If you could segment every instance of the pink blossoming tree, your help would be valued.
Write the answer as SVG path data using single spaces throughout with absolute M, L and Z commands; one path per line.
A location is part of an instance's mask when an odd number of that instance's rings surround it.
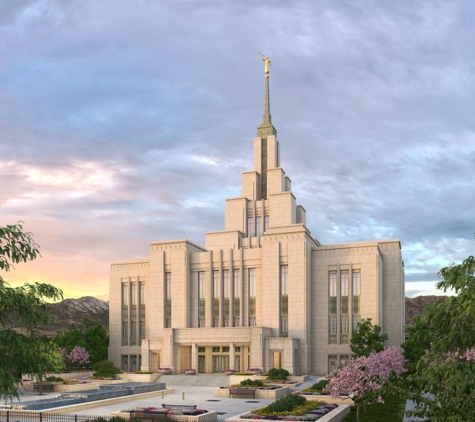
M 380 352 L 373 352 L 368 356 L 364 356 L 352 359 L 345 365 L 330 375 L 330 381 L 327 387 L 333 397 L 344 396 L 350 397 L 354 401 L 357 408 L 357 421 L 360 422 L 360 407 L 376 402 L 384 402 L 383 397 L 384 389 L 388 384 L 389 380 L 393 377 L 399 378 L 406 370 L 404 366 L 405 361 L 400 351 L 395 348 L 388 348 Z

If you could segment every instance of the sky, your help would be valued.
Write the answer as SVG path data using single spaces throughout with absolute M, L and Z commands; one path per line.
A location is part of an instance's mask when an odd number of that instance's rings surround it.
M 435 289 L 439 269 L 473 254 L 475 225 L 475 7 L 462 0 L 341 1 L 167 0 L 1 0 L 0 5 L 0 226 L 24 221 L 24 230 L 32 232 L 43 257 L 1 275 L 12 285 L 38 281 L 58 286 L 68 298 L 90 295 L 107 300 L 110 262 L 147 257 L 152 241 L 186 238 L 203 246 L 206 231 L 224 230 L 224 199 L 241 195 L 241 173 L 253 168 L 252 145 L 262 119 L 264 95 L 264 65 L 258 51 L 272 59 L 270 83 L 271 114 L 281 146 L 281 165 L 291 180 L 296 200 L 307 209 L 307 227 L 322 244 L 400 238 L 406 274 L 406 296 L 445 293 Z

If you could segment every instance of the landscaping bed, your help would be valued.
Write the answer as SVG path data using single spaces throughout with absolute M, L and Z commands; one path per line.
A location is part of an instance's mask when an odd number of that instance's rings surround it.
M 217 420 L 217 412 L 201 409 L 197 409 L 196 406 L 178 405 L 167 405 L 163 404 L 162 407 L 138 407 L 136 408 L 112 413 L 111 416 L 119 416 L 126 419 L 137 417 L 141 419 L 155 419 L 153 415 L 163 415 L 166 411 L 166 417 L 174 419 L 204 422 L 213 422 Z
M 254 398 L 259 399 L 278 399 L 290 393 L 290 386 L 268 386 L 266 387 L 254 387 L 256 388 L 248 387 L 220 387 L 215 389 L 213 394 L 215 398 L 216 397 L 230 398 L 230 389 L 239 389 L 243 390 L 252 388 L 255 391 Z

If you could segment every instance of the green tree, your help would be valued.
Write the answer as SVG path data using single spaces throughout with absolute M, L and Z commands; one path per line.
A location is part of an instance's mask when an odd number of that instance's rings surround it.
M 54 319 L 45 300 L 62 300 L 62 290 L 48 284 L 43 283 L 25 284 L 19 287 L 11 287 L 0 274 L 0 395 L 7 400 L 18 396 L 18 389 L 21 384 L 21 373 L 33 373 L 38 356 L 38 352 L 31 345 L 31 340 L 37 333 L 37 327 L 42 324 L 50 324 Z M 16 264 L 33 260 L 40 255 L 38 246 L 34 241 L 31 233 L 23 231 L 22 222 L 15 225 L 8 225 L 0 228 L 0 271 L 9 272 Z
M 24 372 L 29 373 L 33 378 L 37 380 L 39 388 L 38 389 L 40 395 L 43 394 L 43 380 L 47 372 L 55 372 L 64 369 L 64 363 L 60 354 L 60 350 L 59 348 L 50 337 L 39 334 L 38 335 L 30 336 L 30 347 L 36 351 L 35 360 L 29 363 L 30 367 L 26 366 Z
M 415 411 L 410 414 L 433 422 L 446 421 L 474 421 L 472 404 L 475 400 L 475 329 L 475 262 L 475 258 L 471 255 L 459 265 L 453 264 L 440 270 L 439 275 L 443 280 L 437 284 L 437 288 L 445 292 L 449 289 L 455 291 L 456 296 L 449 297 L 444 301 L 440 301 L 424 310 L 422 318 L 431 329 L 424 329 L 414 334 L 420 341 L 429 346 L 415 366 L 415 371 L 408 379 L 408 389 L 410 396 L 416 403 Z
M 61 348 L 65 348 L 69 354 L 74 347 L 79 346 L 85 348 L 89 352 L 91 363 L 107 360 L 108 354 L 108 350 L 109 338 L 107 330 L 99 323 L 87 317 L 85 317 L 80 324 L 71 324 L 67 331 L 59 332 L 56 334 L 55 339 L 56 344 Z
M 364 319 L 359 322 L 350 340 L 350 348 L 356 357 L 369 356 L 373 351 L 378 352 L 384 350 L 384 343 L 388 338 L 388 334 L 381 334 L 381 327 L 377 325 L 373 325 L 370 318 Z

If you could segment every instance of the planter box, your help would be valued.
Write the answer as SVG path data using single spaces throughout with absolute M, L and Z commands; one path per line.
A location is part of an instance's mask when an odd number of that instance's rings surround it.
M 242 383 L 240 382 L 247 379 L 256 380 L 260 380 L 265 381 L 267 378 L 267 376 L 259 375 L 230 375 L 229 378 L 229 384 L 232 385 L 236 385 Z
M 149 383 L 156 382 L 162 375 L 162 373 L 143 374 L 129 373 L 121 373 L 123 374 L 118 374 L 118 377 L 123 380 L 127 380 L 131 382 L 138 382 Z
M 304 396 L 307 400 L 320 401 L 331 404 L 331 403 L 342 404 L 353 406 L 354 404 L 353 400 L 349 398 L 345 397 L 333 397 L 329 395 L 306 395 L 301 393 L 300 395 Z
M 290 394 L 290 387 L 284 387 L 272 390 L 260 389 L 255 389 L 255 399 L 278 399 L 283 397 L 286 395 Z M 214 397 L 219 397 L 228 398 L 230 397 L 229 388 L 216 388 L 213 393 Z
M 56 376 L 61 378 L 65 380 L 76 379 L 84 379 L 90 377 L 96 371 L 92 371 L 88 370 L 90 371 L 67 372 L 57 373 L 49 373 L 45 376 Z
M 66 393 L 73 392 L 98 389 L 100 384 L 99 382 L 87 382 L 87 383 L 65 384 L 56 384 L 54 390 L 56 392 Z
M 196 370 L 185 370 L 184 373 L 188 375 L 196 375 Z
M 287 381 L 291 381 L 297 383 L 301 383 L 306 381 L 309 379 L 309 375 L 294 375 L 296 376 L 291 375 L 287 377 Z
M 212 411 L 199 415 L 192 416 L 188 415 L 171 415 L 167 417 L 180 421 L 199 422 L 213 422 L 217 421 L 217 416 L 218 416 L 217 412 Z M 111 413 L 111 416 L 117 416 L 121 417 L 125 419 L 130 419 L 130 413 L 121 411 Z
M 346 416 L 350 413 L 350 406 L 346 405 L 339 405 L 336 409 L 325 415 L 315 422 L 340 422 L 344 420 Z M 242 422 L 245 421 L 239 417 L 248 414 L 249 412 L 232 417 L 233 418 L 227 418 L 225 422 Z M 259 419 L 256 421 L 263 422 L 281 422 L 277 421 L 268 419 Z M 245 419 L 248 420 L 253 420 L 251 419 Z

